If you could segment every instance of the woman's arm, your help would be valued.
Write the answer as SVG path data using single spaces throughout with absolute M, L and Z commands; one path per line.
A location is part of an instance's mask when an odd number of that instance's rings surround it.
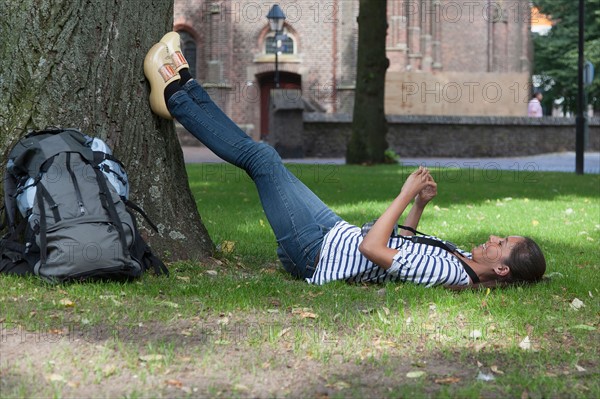
M 413 198 L 423 190 L 424 188 L 436 184 L 430 177 L 428 170 L 421 167 L 407 178 L 407 179 L 398 195 L 387 209 L 378 219 L 361 243 L 358 250 L 368 259 L 382 268 L 387 269 L 392 265 L 393 258 L 398 251 L 387 246 L 391 232 L 396 224 L 399 218 Z
M 404 226 L 410 227 L 415 230 L 417 229 L 419 221 L 426 206 L 437 194 L 437 185 L 430 174 L 427 178 L 431 184 L 427 186 L 415 197 L 415 201 L 403 223 Z M 412 231 L 401 229 L 399 233 L 402 235 L 413 235 Z

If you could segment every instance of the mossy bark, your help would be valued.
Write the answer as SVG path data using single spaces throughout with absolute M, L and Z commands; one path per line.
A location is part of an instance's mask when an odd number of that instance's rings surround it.
M 386 139 L 387 129 L 387 122 L 385 117 L 384 106 L 385 74 L 389 64 L 386 54 L 385 48 L 387 28 L 387 16 L 386 1 L 360 0 L 358 22 L 359 29 L 357 63 L 357 74 L 351 138 L 349 142 L 346 154 L 346 162 L 350 164 L 370 164 L 383 163 L 385 159 L 385 150 L 389 147 Z
M 124 0 L 102 1 L 76 0 L 20 0 L 0 2 L 0 11 L 0 143 L 3 168 L 8 148 L 31 129 L 38 129 L 50 126 L 76 127 L 88 134 L 104 139 L 127 167 L 132 189 L 131 198 L 145 209 L 160 230 L 157 235 L 139 218 L 142 232 L 157 253 L 169 260 L 204 258 L 212 254 L 213 245 L 203 225 L 188 183 L 183 156 L 172 121 L 163 120 L 151 113 L 148 103 L 149 87 L 143 73 L 143 60 L 148 49 L 172 28 L 173 0 Z

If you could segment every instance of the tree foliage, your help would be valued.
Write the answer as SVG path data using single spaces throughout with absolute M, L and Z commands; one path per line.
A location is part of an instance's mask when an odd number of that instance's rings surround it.
M 551 107 L 553 101 L 563 98 L 565 111 L 575 112 L 577 108 L 578 79 L 578 34 L 579 30 L 578 11 L 578 1 L 570 0 L 535 0 L 534 4 L 539 8 L 540 12 L 550 17 L 554 24 L 548 36 L 534 35 L 534 44 L 535 58 L 534 74 L 540 76 L 542 80 L 542 87 L 545 92 L 544 103 L 547 107 Z M 600 0 L 585 0 L 585 59 L 593 63 L 596 70 L 596 76 L 600 73 Z M 593 105 L 595 110 L 600 110 L 600 80 L 596 77 L 591 85 L 587 88 L 588 98 L 588 103 Z

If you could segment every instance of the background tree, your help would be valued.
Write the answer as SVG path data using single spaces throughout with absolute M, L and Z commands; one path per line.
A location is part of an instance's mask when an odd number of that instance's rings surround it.
M 539 8 L 540 12 L 550 17 L 554 24 L 547 36 L 534 34 L 534 45 L 535 57 L 534 74 L 540 76 L 542 80 L 542 87 L 545 91 L 543 103 L 546 109 L 552 109 L 553 101 L 564 98 L 563 106 L 565 111 L 576 112 L 577 105 L 578 25 L 578 2 L 571 0 L 535 0 L 534 4 Z M 600 67 L 600 0 L 586 0 L 585 35 L 585 59 L 593 63 L 598 74 Z M 588 98 L 588 103 L 593 105 L 595 110 L 600 111 L 600 79 L 596 78 L 591 86 L 587 88 Z
M 160 119 L 151 113 L 148 103 L 149 86 L 143 75 L 143 60 L 148 49 L 172 28 L 173 0 L 138 1 L 130 0 L 110 1 L 64 0 L 20 0 L 0 2 L 0 130 L 0 150 L 3 168 L 8 148 L 29 129 L 38 129 L 50 126 L 77 127 L 87 133 L 104 139 L 127 167 L 132 189 L 131 198 L 143 207 L 159 228 L 159 235 L 145 227 L 143 219 L 139 218 L 142 231 L 157 253 L 168 259 L 204 258 L 212 252 L 213 245 L 200 219 L 195 201 L 189 188 L 182 152 L 175 133 L 173 122 Z
M 386 138 L 387 126 L 384 109 L 385 74 L 389 64 L 385 50 L 387 27 L 387 1 L 360 0 L 358 22 L 359 29 L 357 57 L 357 71 L 355 97 L 351 138 L 346 152 L 346 162 L 351 164 L 366 163 L 371 164 L 385 162 L 385 152 L 388 147 Z

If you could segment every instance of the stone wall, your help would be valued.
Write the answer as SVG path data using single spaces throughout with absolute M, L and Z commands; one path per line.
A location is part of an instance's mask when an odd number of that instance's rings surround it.
M 389 125 L 388 136 L 388 143 L 399 155 L 407 157 L 488 157 L 519 156 L 575 150 L 575 120 L 571 118 L 486 117 L 412 116 L 388 116 Z M 337 115 L 313 113 L 307 113 L 304 117 L 304 152 L 306 157 L 344 157 L 351 130 L 351 117 L 347 115 Z M 589 122 L 589 139 L 586 151 L 600 151 L 600 118 L 592 118 Z

